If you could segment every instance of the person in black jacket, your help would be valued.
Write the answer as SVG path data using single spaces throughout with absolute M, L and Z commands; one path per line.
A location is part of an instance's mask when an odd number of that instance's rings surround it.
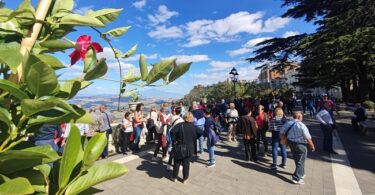
M 191 156 L 194 154 L 194 145 L 199 137 L 202 136 L 203 132 L 201 129 L 193 125 L 194 119 L 194 118 L 192 114 L 193 113 L 187 112 L 183 118 L 185 122 L 177 124 L 170 131 L 173 147 L 174 149 L 176 144 L 186 144 L 187 148 L 187 153 L 188 153 L 187 157 L 183 158 L 184 159 L 179 159 L 175 157 L 174 160 L 173 174 L 171 179 L 174 183 L 175 182 L 178 175 L 180 165 L 182 164 L 183 168 L 183 183 L 187 183 L 186 182 L 189 177 L 189 169 Z

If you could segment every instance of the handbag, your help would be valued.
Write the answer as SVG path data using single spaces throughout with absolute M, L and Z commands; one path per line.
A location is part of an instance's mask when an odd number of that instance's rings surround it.
M 182 124 L 182 129 L 180 130 L 181 134 L 181 140 L 179 140 L 179 142 L 175 145 L 174 156 L 175 159 L 183 159 L 189 156 L 189 150 L 186 144 L 187 143 L 183 143 L 184 137 L 184 128 Z
M 286 145 L 287 146 L 288 145 L 288 141 L 287 137 L 290 130 L 297 122 L 293 123 L 281 137 L 280 142 L 281 145 Z

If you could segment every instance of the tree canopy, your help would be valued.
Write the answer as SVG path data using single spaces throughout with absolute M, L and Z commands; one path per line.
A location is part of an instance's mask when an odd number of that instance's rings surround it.
M 281 69 L 288 65 L 293 61 L 299 62 L 301 66 L 299 76 L 299 83 L 302 87 L 309 88 L 322 86 L 328 89 L 334 85 L 341 85 L 344 99 L 366 100 L 375 97 L 374 91 L 375 53 L 375 2 L 368 0 L 345 0 L 339 1 L 319 0 L 315 1 L 303 0 L 284 0 L 283 6 L 292 6 L 283 15 L 283 17 L 303 18 L 308 22 L 313 22 L 318 25 L 316 32 L 309 34 L 304 34 L 283 38 L 276 38 L 264 41 L 258 44 L 260 48 L 255 51 L 256 56 L 246 59 L 251 62 L 256 61 L 272 61 L 275 69 Z

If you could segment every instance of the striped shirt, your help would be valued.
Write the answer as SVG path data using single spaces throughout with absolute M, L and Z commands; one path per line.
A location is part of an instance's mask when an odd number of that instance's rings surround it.
M 280 131 L 286 122 L 286 119 L 284 118 L 275 117 L 271 119 L 270 122 L 270 131 Z
M 296 143 L 307 143 L 307 139 L 311 139 L 311 136 L 308 129 L 305 124 L 304 124 L 300 121 L 296 120 L 292 120 L 287 122 L 286 123 L 281 129 L 280 133 L 282 134 L 289 129 L 289 128 L 292 124 L 294 126 L 289 130 L 287 138 L 289 140 Z

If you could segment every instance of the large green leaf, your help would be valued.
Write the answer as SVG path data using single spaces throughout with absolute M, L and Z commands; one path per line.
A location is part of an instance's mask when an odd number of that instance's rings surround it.
M 23 0 L 25 1 L 21 3 L 15 11 L 10 14 L 8 19 L 16 18 L 19 24 L 24 25 L 30 25 L 34 23 L 35 21 L 35 10 L 33 6 L 31 4 L 30 0 Z
M 54 151 L 48 144 L 43 146 L 38 146 L 25 149 L 21 150 L 9 150 L 1 153 L 0 158 L 0 172 L 6 175 L 25 169 L 33 167 L 38 165 L 50 163 L 60 159 L 56 151 Z
M 0 45 L 0 64 L 6 64 L 10 68 L 13 73 L 15 73 L 17 72 L 17 68 L 22 62 L 22 55 L 19 50 L 6 47 L 2 45 Z
M 65 187 L 70 181 L 72 173 L 75 168 L 82 160 L 83 154 L 81 142 L 81 138 L 80 133 L 78 129 L 75 125 L 71 123 L 71 128 L 63 154 L 63 156 L 60 163 L 58 184 L 60 189 Z
M 76 14 L 70 14 L 61 18 L 60 23 L 61 24 L 69 25 L 82 26 L 102 27 L 104 27 L 104 24 L 98 19 L 94 17 L 88 16 L 84 16 Z
M 123 54 L 122 58 L 127 58 L 131 56 L 136 52 L 137 48 L 137 44 L 135 45 L 124 54 Z
M 33 168 L 30 168 L 23 170 L 13 173 L 8 177 L 12 178 L 25 177 L 31 184 L 35 191 L 40 192 L 47 193 L 46 188 L 45 181 L 45 177 L 42 172 L 39 171 Z M 46 166 L 48 166 L 47 164 Z
M 10 20 L 2 23 L 0 23 L 0 30 L 1 34 L 6 35 L 13 35 L 15 34 L 20 35 L 24 35 L 26 34 L 26 30 L 22 29 L 20 25 L 17 21 L 17 20 L 13 18 L 13 19 Z
M 80 115 L 80 114 L 76 112 L 76 110 L 64 100 L 54 97 L 49 97 L 49 99 L 42 100 L 30 99 L 23 99 L 21 102 L 21 108 L 24 114 L 28 116 L 31 116 L 39 112 L 46 111 L 53 109 L 59 110 L 64 112 L 67 113 L 72 113 L 78 116 Z
M 135 69 L 132 69 L 128 71 L 127 75 L 124 76 L 123 81 L 123 82 L 128 83 L 132 83 L 140 80 L 141 78 L 140 76 L 135 74 Z
M 145 58 L 145 56 L 141 54 L 140 57 L 139 62 L 140 66 L 140 70 L 142 79 L 142 81 L 146 81 L 147 79 L 148 73 L 148 69 L 147 64 Z
M 49 55 L 45 55 L 41 54 L 40 55 L 36 55 L 37 59 L 38 58 L 47 65 L 54 69 L 55 70 L 62 69 L 60 68 L 65 68 L 64 64 L 59 60 L 55 57 Z
M 72 0 L 56 0 L 53 7 L 51 14 L 52 15 L 54 15 L 58 13 L 58 12 L 65 11 L 72 11 L 74 6 L 74 1 Z
M 77 179 L 76 181 L 69 185 L 66 191 L 66 194 L 72 194 L 70 195 L 78 194 L 83 191 L 95 185 L 104 181 L 119 177 L 127 173 L 128 169 L 122 165 L 117 163 L 110 162 L 106 162 L 104 163 L 96 164 L 91 167 L 86 174 Z
M 93 48 L 91 47 L 90 47 L 85 55 L 84 64 L 83 72 L 86 73 L 87 73 L 87 71 L 97 63 L 97 59 L 96 54 Z
M 14 130 L 15 128 L 15 126 L 13 122 L 12 121 L 12 117 L 9 111 L 6 109 L 2 107 L 0 107 L 0 121 L 4 122 L 11 130 Z
M 127 32 L 130 28 L 130 26 L 126 27 L 122 27 L 113 29 L 105 33 L 106 34 L 107 34 L 112 37 L 117 37 L 121 36 Z
M 100 10 L 94 11 L 90 10 L 87 15 L 90 16 L 94 17 L 99 20 L 103 23 L 105 24 L 113 21 L 116 20 L 119 15 L 123 9 L 102 9 Z
M 168 80 L 170 83 L 174 81 L 183 75 L 189 70 L 192 63 L 192 62 L 188 63 L 184 63 L 180 64 L 172 70 L 171 75 L 170 73 L 169 78 Z
M 106 135 L 105 133 L 99 133 L 90 139 L 84 151 L 83 162 L 84 167 L 88 168 L 92 166 L 101 154 L 107 144 L 107 140 Z
M 105 75 L 108 69 L 108 67 L 106 63 L 104 58 L 101 59 L 91 67 L 90 68 L 85 75 L 84 78 L 87 81 L 93 80 L 101 77 Z
M 60 91 L 65 92 L 62 97 L 65 98 L 70 99 L 74 97 L 81 89 L 81 82 L 76 80 L 68 80 L 70 81 L 65 81 L 61 88 L 60 87 Z
M 40 43 L 39 42 L 40 46 L 50 49 L 55 50 L 64 50 L 76 47 L 71 42 L 63 40 L 48 40 Z
M 11 15 L 13 11 L 13 10 L 6 8 L 0 8 L 0 23 L 2 23 L 8 21 L 9 15 Z
M 169 74 L 172 69 L 174 64 L 176 63 L 176 59 L 171 59 L 167 60 L 164 60 L 154 65 L 147 77 L 146 83 L 149 84 L 151 84 L 161 79 L 167 75 Z
M 0 194 L 9 195 L 29 194 L 31 194 L 35 192 L 32 186 L 29 181 L 26 178 L 20 177 L 8 181 L 0 185 Z
M 39 97 L 48 95 L 55 90 L 58 85 L 57 77 L 54 70 L 43 62 L 38 60 L 35 64 L 34 61 L 29 64 L 27 66 L 27 74 L 25 80 L 28 87 L 32 93 Z
M 2 89 L 9 92 L 11 95 L 21 100 L 24 99 L 29 98 L 27 94 L 22 90 L 21 91 L 20 86 L 10 81 L 2 79 L 0 79 L 0 89 Z

